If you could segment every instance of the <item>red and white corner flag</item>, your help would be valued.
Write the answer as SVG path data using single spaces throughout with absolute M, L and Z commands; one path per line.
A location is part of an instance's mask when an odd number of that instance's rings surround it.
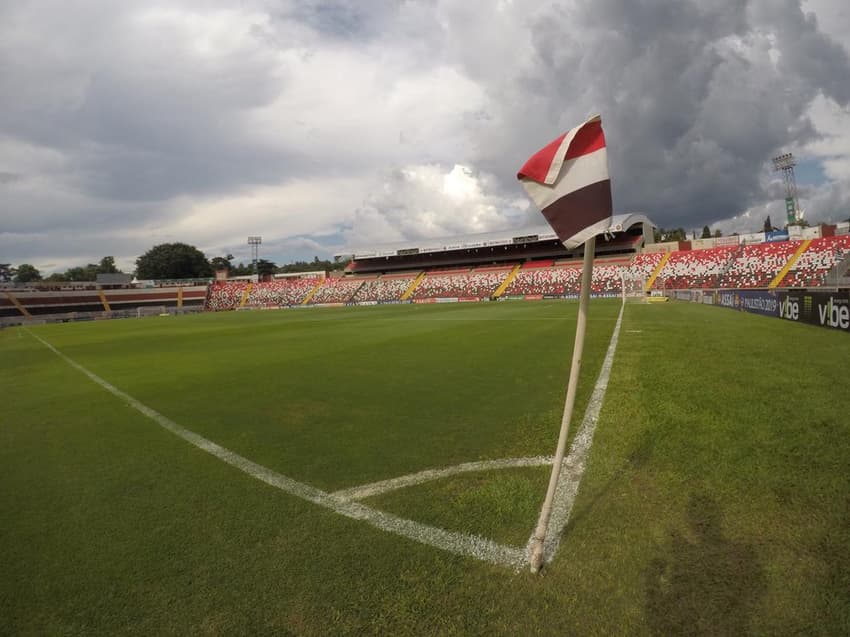
M 587 239 L 603 232 L 609 227 L 612 214 L 612 198 L 605 139 L 600 118 L 598 114 L 561 136 L 534 154 L 518 172 L 518 178 L 531 198 L 540 209 L 562 243 L 569 249 L 584 243 Z

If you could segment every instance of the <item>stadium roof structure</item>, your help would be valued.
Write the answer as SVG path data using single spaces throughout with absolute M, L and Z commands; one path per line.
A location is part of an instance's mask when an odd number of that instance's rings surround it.
M 409 241 L 401 241 L 362 247 L 344 251 L 334 255 L 336 260 L 351 259 L 362 259 L 429 254 L 460 250 L 533 243 L 559 240 L 553 230 L 547 225 L 535 226 L 459 236 Z M 603 234 L 615 234 L 627 231 L 638 224 L 652 228 L 657 226 L 643 213 L 625 213 L 612 216 L 610 227 Z

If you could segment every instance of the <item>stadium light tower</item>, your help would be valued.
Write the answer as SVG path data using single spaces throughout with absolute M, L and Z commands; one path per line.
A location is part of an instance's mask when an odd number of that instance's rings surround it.
M 794 168 L 796 161 L 791 152 L 774 157 L 772 160 L 775 171 L 781 171 L 786 190 L 786 196 L 785 200 L 787 220 L 788 224 L 792 224 L 798 222 L 801 217 L 801 213 L 798 200 L 796 182 L 794 172 Z
M 262 242 L 262 236 L 248 236 L 248 243 L 251 248 L 252 257 L 255 281 L 259 281 L 258 268 L 258 254 L 259 246 Z

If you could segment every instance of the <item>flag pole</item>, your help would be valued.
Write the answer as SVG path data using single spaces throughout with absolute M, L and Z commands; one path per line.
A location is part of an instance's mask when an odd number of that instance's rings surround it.
M 584 344 L 595 248 L 595 235 L 587 239 L 584 245 L 584 254 L 578 315 L 570 373 L 560 431 L 548 487 L 546 495 L 532 540 L 530 549 L 530 568 L 533 573 L 538 572 L 542 566 L 544 545 L 555 493 L 563 462 L 570 423 L 575 401 Z

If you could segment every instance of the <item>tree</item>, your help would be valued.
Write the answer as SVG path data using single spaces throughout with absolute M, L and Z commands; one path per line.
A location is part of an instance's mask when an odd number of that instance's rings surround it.
M 667 229 L 659 228 L 655 229 L 654 233 L 655 243 L 663 242 L 682 241 L 687 241 L 687 231 L 683 228 L 680 227 L 675 229 Z
M 228 254 L 224 257 L 218 256 L 210 260 L 210 264 L 214 271 L 223 270 L 233 270 L 232 259 L 234 258 L 232 254 Z
M 113 274 L 122 272 L 116 267 L 113 255 L 101 258 L 98 264 L 90 263 L 84 266 L 77 266 L 69 268 L 65 271 L 62 279 L 55 278 L 50 280 L 59 281 L 81 282 L 86 281 L 96 281 L 98 274 Z
M 257 264 L 257 274 L 262 277 L 273 274 L 276 271 L 277 267 L 274 263 L 264 259 L 258 259 Z
M 100 261 L 96 269 L 96 273 L 103 274 L 113 274 L 122 272 L 115 266 L 114 257 L 112 256 L 104 256 Z
M 13 267 L 9 263 L 4 264 L 0 263 L 0 282 L 10 282 L 15 276 L 17 272 L 17 269 Z
M 706 239 L 711 238 L 712 235 L 709 226 L 705 225 L 703 228 L 701 237 L 702 239 Z
M 348 261 L 334 262 L 327 260 L 321 260 L 315 255 L 311 262 L 305 261 L 298 261 L 280 266 L 276 269 L 280 273 L 292 273 L 314 271 L 325 271 L 340 270 L 344 268 Z
M 715 238 L 719 238 L 722 237 L 722 233 L 720 229 L 716 229 L 714 235 Z
M 26 283 L 34 281 L 40 281 L 42 278 L 41 274 L 37 268 L 30 264 L 21 264 L 17 269 L 17 273 L 15 277 L 15 283 Z
M 237 266 L 231 266 L 230 272 L 230 276 L 245 276 L 253 274 L 253 264 L 249 263 L 247 266 L 240 262 Z
M 156 245 L 136 259 L 137 277 L 141 279 L 169 279 L 206 278 L 212 276 L 212 269 L 204 254 L 195 247 L 184 243 L 175 242 Z
M 85 266 L 78 266 L 70 268 L 65 272 L 65 280 L 78 282 L 83 281 L 95 281 L 97 276 L 98 269 L 98 265 L 89 263 Z
M 773 231 L 773 228 L 770 217 L 768 214 L 764 222 L 764 229 L 763 227 L 764 232 L 769 232 Z
M 66 282 L 69 280 L 65 273 L 52 273 L 47 277 L 43 280 L 47 282 Z

